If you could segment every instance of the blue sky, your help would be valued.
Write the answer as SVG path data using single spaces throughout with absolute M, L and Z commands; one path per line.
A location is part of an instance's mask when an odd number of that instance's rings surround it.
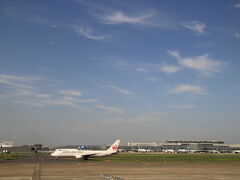
M 240 1 L 221 0 L 201 1 L 182 0 L 162 1 L 155 0 L 109 1 L 60 0 L 46 1 L 15 0 L 11 1 L 3 0 L 0 4 L 0 20 L 1 24 L 0 33 L 0 133 L 0 140 L 10 140 L 17 144 L 41 143 L 46 144 L 98 144 L 111 143 L 114 139 L 119 138 L 125 143 L 132 141 L 164 141 L 168 139 L 215 139 L 224 140 L 229 143 L 239 143 L 240 109 L 240 60 Z

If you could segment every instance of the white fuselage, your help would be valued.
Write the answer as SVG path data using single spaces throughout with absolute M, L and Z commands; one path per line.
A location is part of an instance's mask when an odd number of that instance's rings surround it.
M 86 150 L 70 149 L 56 149 L 51 155 L 51 156 L 60 157 L 72 156 L 73 157 L 81 157 L 83 155 L 88 155 L 92 157 L 101 157 L 111 155 L 117 152 L 98 151 L 92 150 Z
M 71 157 L 87 159 L 90 157 L 100 157 L 109 156 L 113 154 L 116 154 L 119 146 L 120 140 L 116 140 L 109 149 L 104 151 L 94 150 L 75 149 L 56 149 L 51 155 L 51 156 L 58 157 Z

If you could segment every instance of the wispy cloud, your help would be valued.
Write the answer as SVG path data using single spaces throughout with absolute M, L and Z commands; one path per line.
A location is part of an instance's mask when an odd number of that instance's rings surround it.
M 58 26 L 54 24 L 49 25 L 53 28 L 56 28 Z
M 154 122 L 164 122 L 169 118 L 165 118 L 169 116 L 169 113 L 157 111 L 153 111 L 148 110 L 144 111 L 134 115 L 130 115 L 126 113 L 120 116 L 115 116 L 108 119 L 104 119 L 101 121 L 112 122 L 118 122 L 133 123 L 137 123 Z
M 163 29 L 172 29 L 176 28 L 176 24 L 175 20 L 162 10 L 161 11 L 153 9 L 151 5 L 151 7 L 146 7 L 144 8 L 148 10 L 143 11 L 139 11 L 139 9 L 136 5 L 135 3 L 129 2 L 117 2 L 116 6 L 114 7 L 109 5 L 109 3 L 104 5 L 101 3 L 99 3 L 81 0 L 72 0 L 75 2 L 81 5 L 85 5 L 87 7 L 91 9 L 91 15 L 93 14 L 105 24 L 113 25 L 126 24 L 140 26 L 150 26 Z M 130 3 L 128 5 L 130 8 L 131 6 L 130 11 L 124 11 L 120 10 L 123 3 L 125 7 L 126 3 Z
M 140 73 L 146 74 L 154 72 L 157 72 L 159 67 L 159 64 L 155 64 L 142 62 L 139 62 L 135 63 L 130 61 L 132 60 L 129 60 L 117 57 L 111 57 L 111 59 L 109 61 L 112 65 L 115 68 L 119 70 L 126 71 L 132 71 Z
M 81 96 L 84 94 L 82 92 L 75 90 L 59 90 L 59 94 L 66 96 Z
M 36 98 L 46 99 L 51 97 L 51 95 L 50 94 L 38 92 L 36 88 L 33 85 L 35 82 L 40 80 L 41 78 L 29 76 L 21 76 L 5 74 L 0 74 L 0 86 L 2 86 L 8 90 L 4 92 L 1 93 L 4 93 L 9 96 L 4 96 L 11 99 L 16 98 L 21 98 L 25 97 Z
M 192 21 L 190 22 L 185 22 L 181 24 L 182 26 L 192 31 L 198 36 L 203 35 L 205 33 L 206 25 L 205 23 L 197 21 Z
M 106 25 L 107 24 L 120 24 L 125 23 L 129 24 L 146 25 L 151 25 L 151 23 L 147 20 L 155 15 L 154 14 L 153 12 L 152 12 L 144 14 L 136 15 L 128 15 L 120 11 L 117 11 L 110 14 L 107 14 L 100 17 Z
M 40 78 L 32 77 L 24 76 L 20 76 L 5 74 L 0 74 L 0 80 L 3 81 L 9 81 L 7 80 L 12 81 L 18 81 L 27 82 L 37 80 Z
M 95 99 L 81 99 L 76 102 L 85 103 L 95 103 L 99 101 Z
M 73 31 L 86 38 L 93 40 L 103 40 L 109 38 L 110 38 L 110 36 L 104 35 L 99 35 L 95 32 L 93 28 L 88 27 L 84 25 L 76 25 L 75 23 L 69 22 L 59 21 L 52 18 L 32 13 L 29 13 L 27 10 L 26 12 L 18 11 L 11 9 L 5 9 L 5 14 L 13 18 L 28 22 L 36 24 L 41 24 L 50 26 L 52 28 L 60 27 L 62 28 L 69 29 Z M 54 42 L 50 42 L 49 45 L 53 45 L 56 43 Z
M 51 42 L 53 41 L 49 42 L 49 45 L 55 45 L 55 42 Z
M 167 52 L 172 56 L 176 58 L 176 59 L 180 59 L 180 53 L 177 51 L 168 50 Z
M 40 107 L 47 106 L 53 106 L 57 105 L 68 106 L 77 107 L 77 104 L 75 102 L 75 98 L 71 97 L 65 97 L 58 99 L 54 99 L 42 100 L 35 102 L 31 103 L 31 105 Z
M 140 67 L 135 70 L 138 72 L 145 72 L 143 73 L 149 72 L 149 69 L 143 68 L 144 67 Z
M 13 102 L 36 107 L 57 106 L 65 106 L 72 107 L 80 109 L 84 111 L 92 111 L 88 108 L 82 106 L 82 103 L 96 103 L 99 102 L 95 99 L 82 99 L 83 93 L 78 90 L 58 90 L 54 92 L 45 89 L 40 87 L 39 84 L 40 81 L 49 81 L 45 78 L 36 77 L 28 76 L 21 76 L 5 74 L 0 74 L 0 86 L 3 87 L 1 92 L 2 94 L 0 97 L 2 99 L 8 100 L 10 103 Z
M 145 77 L 144 79 L 151 82 L 156 82 L 158 79 L 154 77 Z
M 9 86 L 13 86 L 21 88 L 32 88 L 29 84 L 28 86 L 28 82 L 31 82 L 36 80 L 39 78 L 34 77 L 20 76 L 12 75 L 4 74 L 0 74 L 0 84 L 4 84 Z
M 110 88 L 122 94 L 127 95 L 133 95 L 131 94 L 133 93 L 128 90 L 121 88 L 118 87 L 113 85 L 109 85 L 109 89 Z
M 196 108 L 196 105 L 188 104 L 186 105 L 172 105 L 171 107 L 179 109 L 191 109 Z
M 77 97 L 62 96 L 64 97 L 54 97 L 47 99 L 41 99 L 37 101 L 33 101 L 29 103 L 29 105 L 37 107 L 55 106 L 62 106 L 71 107 L 83 110 L 84 111 L 88 111 L 88 112 L 92 111 L 92 110 L 81 105 L 80 103 L 94 103 L 98 101 L 94 99 L 84 99 L 86 100 L 75 98 Z
M 240 33 L 235 33 L 234 36 L 238 39 L 240 39 Z
M 48 99 L 53 95 L 49 94 L 39 93 L 32 90 L 26 89 L 28 90 L 24 89 L 20 89 L 18 90 L 17 90 L 15 94 L 21 96 L 31 96 L 37 98 L 44 99 Z
M 234 7 L 236 8 L 240 8 L 240 2 L 239 2 L 235 4 Z
M 158 70 L 163 72 L 167 74 L 172 74 L 178 72 L 181 68 L 177 66 L 163 65 L 158 69 Z
M 110 38 L 110 36 L 102 35 L 97 35 L 92 28 L 84 26 L 75 26 L 77 25 L 73 26 L 73 29 L 80 35 L 89 39 L 94 40 L 103 40 L 107 38 Z
M 171 89 L 169 92 L 175 94 L 189 93 L 202 95 L 205 94 L 206 94 L 204 88 L 200 86 L 193 85 L 187 84 L 181 84 Z
M 206 54 L 198 56 L 183 58 L 181 57 L 179 52 L 177 51 L 173 51 L 169 50 L 168 53 L 176 59 L 180 65 L 186 68 L 190 68 L 191 69 L 196 70 L 205 76 L 211 76 L 221 71 L 221 70 L 226 64 L 225 62 L 217 61 L 210 58 L 208 54 Z
M 102 110 L 108 113 L 115 114 L 122 114 L 125 112 L 123 110 L 119 108 L 106 106 L 98 104 L 97 104 L 94 106 L 100 110 Z

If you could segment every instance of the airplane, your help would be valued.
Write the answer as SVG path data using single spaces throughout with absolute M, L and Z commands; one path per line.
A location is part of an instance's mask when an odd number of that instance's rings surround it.
M 108 150 L 103 151 L 95 150 L 87 150 L 79 148 L 77 149 L 56 149 L 51 155 L 51 156 L 58 157 L 68 157 L 83 158 L 84 160 L 88 160 L 88 158 L 93 157 L 100 157 L 111 156 L 112 154 L 116 154 L 120 143 L 120 140 L 116 140 L 111 146 Z
M 239 154 L 240 152 L 240 150 L 234 150 L 233 153 L 235 154 Z
M 137 152 L 141 152 L 144 153 L 152 151 L 149 149 L 143 149 L 138 146 L 138 148 Z
M 162 151 L 162 152 L 167 153 L 174 153 L 176 152 L 172 149 L 165 149 L 163 150 Z

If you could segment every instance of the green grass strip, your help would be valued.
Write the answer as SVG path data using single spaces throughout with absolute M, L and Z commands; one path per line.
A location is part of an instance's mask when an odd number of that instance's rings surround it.
M 167 162 L 239 162 L 240 164 L 240 155 L 238 154 L 119 154 L 111 157 L 98 158 L 94 158 L 91 160 L 98 161 L 118 162 L 141 162 L 148 163 Z

